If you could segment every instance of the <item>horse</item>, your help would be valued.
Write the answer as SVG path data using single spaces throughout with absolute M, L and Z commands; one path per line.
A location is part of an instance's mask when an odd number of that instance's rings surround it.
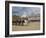
M 24 24 L 22 24 L 26 21 L 20 19 L 20 20 L 13 21 L 13 23 L 15 23 L 17 25 L 21 25 L 21 23 L 23 27 Z

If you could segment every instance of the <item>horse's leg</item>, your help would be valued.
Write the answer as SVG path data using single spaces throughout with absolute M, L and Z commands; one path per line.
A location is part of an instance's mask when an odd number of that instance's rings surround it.
M 22 21 L 22 25 L 23 27 L 23 23 Z
M 16 22 L 16 27 L 17 25 L 17 20 Z
M 24 19 L 22 22 L 22 26 L 24 26 Z
M 17 27 L 17 22 L 16 25 Z
M 19 21 L 19 25 L 21 25 L 21 21 Z
M 19 22 L 18 20 L 18 24 L 19 26 Z
M 20 23 L 19 21 L 19 25 L 20 27 Z

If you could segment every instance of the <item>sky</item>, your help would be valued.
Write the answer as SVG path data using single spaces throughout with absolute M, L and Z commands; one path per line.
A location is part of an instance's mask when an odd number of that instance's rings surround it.
M 27 16 L 38 15 L 40 14 L 40 8 L 38 7 L 17 7 L 13 6 L 12 9 L 12 15 L 15 16 L 13 15 L 19 16 L 26 15 Z

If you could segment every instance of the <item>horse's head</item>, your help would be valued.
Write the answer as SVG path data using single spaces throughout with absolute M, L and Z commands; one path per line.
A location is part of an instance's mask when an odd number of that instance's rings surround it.
M 24 20 L 25 23 L 29 22 L 27 21 L 29 20 Z

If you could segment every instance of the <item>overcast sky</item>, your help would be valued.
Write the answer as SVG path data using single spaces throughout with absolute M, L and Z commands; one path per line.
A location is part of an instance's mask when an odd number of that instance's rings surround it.
M 17 7 L 13 6 L 12 9 L 12 15 L 14 16 L 15 15 L 20 16 L 25 15 L 30 16 L 40 14 L 40 8 L 38 7 Z

